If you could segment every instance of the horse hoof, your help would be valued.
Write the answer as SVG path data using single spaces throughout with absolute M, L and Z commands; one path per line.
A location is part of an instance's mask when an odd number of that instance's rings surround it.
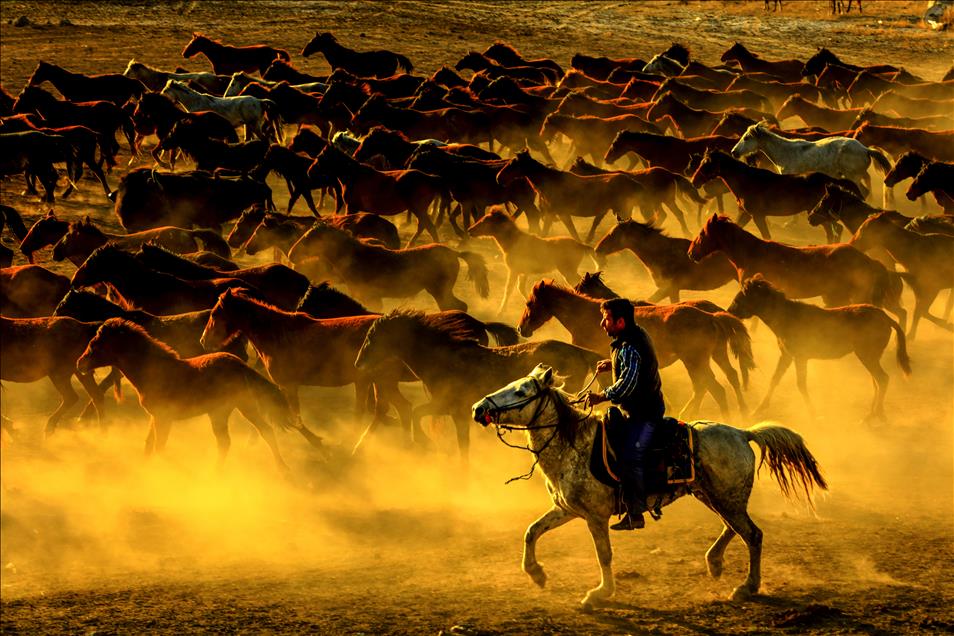
M 581 603 L 580 610 L 582 613 L 589 614 L 593 613 L 595 608 L 591 602 L 585 600 Z
M 723 562 L 707 562 L 707 567 L 709 575 L 714 579 L 719 579 L 723 572 Z
M 531 579 L 537 586 L 544 589 L 547 581 L 547 576 L 545 572 L 542 567 L 538 565 L 537 567 L 527 572 L 528 575 Z
M 752 592 L 749 589 L 747 585 L 740 585 L 734 589 L 732 593 L 729 598 L 733 601 L 738 602 L 742 602 L 750 600 L 752 596 Z

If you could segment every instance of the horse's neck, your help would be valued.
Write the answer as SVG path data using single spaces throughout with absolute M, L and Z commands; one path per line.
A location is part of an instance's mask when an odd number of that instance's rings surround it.
M 501 226 L 495 230 L 492 236 L 500 246 L 504 252 L 509 252 L 525 234 L 515 225 L 506 224 Z
M 188 380 L 181 377 L 182 361 L 161 348 L 148 337 L 137 334 L 124 346 L 118 348 L 114 353 L 113 365 L 117 367 L 130 382 L 136 387 L 137 391 L 148 390 L 149 386 L 155 383 L 160 383 L 171 377 L 177 377 L 183 380 Z
M 574 293 L 554 288 L 549 303 L 552 314 L 575 338 L 577 334 L 586 333 L 592 329 L 593 323 L 598 325 L 599 321 L 594 315 L 599 316 L 598 303 L 590 299 Z
M 757 168 L 752 167 L 742 162 L 737 161 L 723 160 L 719 166 L 718 175 L 722 179 L 737 198 L 744 198 L 742 195 L 746 189 L 753 187 L 753 180 L 758 180 Z M 761 184 L 756 183 L 755 185 L 761 188 Z M 770 173 L 770 171 L 764 171 Z
M 571 462 L 588 473 L 590 451 L 592 447 L 599 415 L 593 414 L 584 417 L 585 414 L 571 407 L 571 415 L 580 421 L 571 425 L 576 428 L 574 441 L 572 445 L 561 438 L 554 428 L 534 428 L 527 431 L 529 447 L 539 453 L 539 466 L 549 481 L 559 489 L 561 479 L 574 478 L 567 469 L 567 463 Z M 543 411 L 538 419 L 540 425 L 544 426 L 556 423 L 559 417 L 555 405 L 549 404 Z M 581 454 L 581 458 L 567 457 L 567 451 L 574 449 Z
M 760 138 L 760 149 L 768 156 L 770 160 L 777 164 L 775 158 L 780 156 L 791 150 L 795 146 L 799 143 L 795 140 L 789 140 L 774 134 L 770 131 L 764 131 Z
M 562 184 L 565 180 L 565 174 L 558 170 L 549 167 L 538 162 L 534 162 L 531 169 L 523 172 L 527 179 L 532 183 L 545 188 Z
M 743 269 L 749 264 L 761 260 L 767 251 L 768 244 L 740 227 L 736 226 L 730 226 L 729 230 L 720 243 L 720 248 L 734 264 Z
M 879 211 L 860 201 L 847 201 L 842 203 L 837 214 L 839 219 L 854 233 L 870 215 Z

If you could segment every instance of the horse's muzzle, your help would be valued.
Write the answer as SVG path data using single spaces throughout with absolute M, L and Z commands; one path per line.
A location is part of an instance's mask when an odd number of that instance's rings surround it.
M 472 406 L 472 415 L 474 420 L 483 426 L 486 426 L 493 422 L 492 410 L 486 403 L 484 399 L 476 403 Z

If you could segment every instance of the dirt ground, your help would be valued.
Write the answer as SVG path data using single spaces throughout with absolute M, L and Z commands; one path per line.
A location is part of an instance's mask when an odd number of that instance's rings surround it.
M 870 379 L 855 359 L 811 363 L 808 380 L 818 416 L 810 418 L 789 374 L 767 416 L 803 433 L 832 487 L 816 500 L 816 511 L 784 499 L 769 478 L 758 480 L 749 510 L 764 533 L 762 593 L 750 602 L 730 603 L 725 598 L 745 575 L 746 550 L 738 540 L 729 546 L 722 580 L 708 579 L 702 555 L 721 530 L 720 521 L 696 501 L 680 500 L 643 531 L 613 536 L 618 590 L 613 604 L 588 614 L 576 607 L 600 575 L 585 524 L 572 523 L 543 538 L 537 551 L 550 576 L 546 590 L 537 589 L 519 569 L 523 530 L 550 506 L 540 476 L 506 486 L 503 481 L 528 469 L 529 455 L 502 446 L 491 432 L 474 429 L 470 469 L 464 470 L 455 457 L 452 430 L 433 422 L 429 449 L 407 448 L 396 431 L 382 431 L 350 456 L 361 426 L 351 418 L 351 391 L 303 389 L 304 418 L 327 439 L 329 452 L 316 454 L 288 434 L 279 439 L 294 476 L 286 481 L 277 476 L 264 445 L 251 441 L 245 422 L 233 421 L 234 446 L 224 471 L 214 470 L 215 444 L 204 419 L 176 424 L 165 456 L 144 462 L 141 452 L 146 420 L 133 395 L 111 407 L 109 431 L 72 425 L 44 442 L 41 424 L 57 402 L 49 384 L 4 385 L 1 404 L 19 431 L 0 451 L 0 630 L 4 633 L 406 633 L 513 634 L 934 633 L 954 631 L 954 336 L 927 323 L 909 348 L 915 373 L 903 379 L 894 363 L 893 340 L 883 361 L 892 378 L 887 401 L 890 424 L 874 429 L 860 423 L 871 397 Z M 678 40 L 710 64 L 736 39 L 769 58 L 806 57 L 823 44 L 856 63 L 892 62 L 936 80 L 951 64 L 954 42 L 949 34 L 929 32 L 917 23 L 923 2 L 865 2 L 865 16 L 829 17 L 825 2 L 786 2 L 782 15 L 762 13 L 762 2 L 520 2 L 169 2 L 56 3 L 3 1 L 0 5 L 0 82 L 16 94 L 40 58 L 83 72 L 121 72 L 132 57 L 156 67 L 207 70 L 205 59 L 184 60 L 178 55 L 194 29 L 234 44 L 266 43 L 287 48 L 304 71 L 323 72 L 324 60 L 297 55 L 315 31 L 330 30 L 355 48 L 388 48 L 407 54 L 423 74 L 501 38 L 531 56 L 552 57 L 567 67 L 572 53 L 646 57 Z M 647 297 L 655 287 L 630 254 L 618 254 L 605 265 L 607 282 L 628 297 Z M 779 351 L 769 328 L 750 324 L 758 368 L 747 395 L 753 405 L 762 397 Z M 62 215 L 88 214 L 114 231 L 119 229 L 95 182 L 83 182 L 80 194 L 55 206 Z M 479 317 L 492 318 L 506 274 L 492 244 L 474 242 L 491 264 L 492 296 L 480 301 L 465 280 L 458 289 Z M 0 198 L 32 221 L 46 209 L 20 195 L 21 181 L 0 181 Z M 689 398 L 689 383 L 681 367 L 662 371 L 667 400 L 677 408 Z M 800 244 L 820 242 L 823 234 L 800 223 L 775 226 L 782 240 Z M 736 290 L 734 284 L 708 296 L 725 306 Z M 523 305 L 514 297 L 502 319 L 515 323 Z M 548 325 L 538 337 L 568 338 L 559 325 Z M 48 249 L 37 260 L 69 275 L 73 267 L 50 262 Z M 717 417 L 717 406 L 707 398 L 700 417 Z M 432 300 L 422 296 L 404 305 L 431 308 Z M 274 181 L 279 208 L 288 199 L 283 187 Z M 920 211 L 899 196 L 906 214 Z M 730 424 L 753 424 L 735 414 Z M 22 15 L 31 26 L 11 26 Z

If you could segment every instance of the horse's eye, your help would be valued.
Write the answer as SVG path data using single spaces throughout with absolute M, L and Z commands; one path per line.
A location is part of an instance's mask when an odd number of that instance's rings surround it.
M 524 397 L 525 393 L 521 390 L 517 390 L 515 393 L 515 396 L 518 397 Z

